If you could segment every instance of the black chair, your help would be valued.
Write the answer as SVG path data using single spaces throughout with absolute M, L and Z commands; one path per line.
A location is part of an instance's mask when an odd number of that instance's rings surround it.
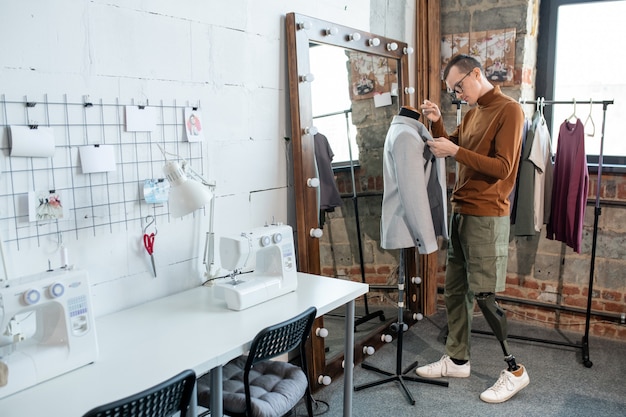
M 196 376 L 194 370 L 186 370 L 169 379 L 143 391 L 119 400 L 114 401 L 104 405 L 99 406 L 86 413 L 83 417 L 141 417 L 145 416 L 156 417 L 168 417 L 173 415 L 180 411 L 180 417 L 186 417 L 192 396 L 194 385 L 196 381 Z
M 260 331 L 253 340 L 248 354 L 234 359 L 223 367 L 223 403 L 224 413 L 234 417 L 280 417 L 290 412 L 304 396 L 309 417 L 313 417 L 310 387 L 307 370 L 306 342 L 317 312 L 315 307 L 311 307 L 302 313 L 284 322 L 270 326 Z M 198 404 L 210 409 L 210 374 L 198 378 Z M 270 359 L 291 351 L 299 348 L 299 366 L 285 361 L 274 361 Z

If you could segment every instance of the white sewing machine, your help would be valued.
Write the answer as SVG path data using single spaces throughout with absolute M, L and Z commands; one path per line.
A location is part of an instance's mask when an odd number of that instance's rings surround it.
M 296 290 L 297 286 L 297 270 L 292 228 L 287 225 L 276 224 L 253 229 L 236 237 L 220 237 L 220 258 L 222 267 L 233 272 L 228 281 L 217 283 L 215 289 L 217 296 L 226 300 L 228 308 L 235 310 L 242 310 L 265 301 Z M 252 272 L 244 273 L 251 268 Z
M 58 270 L 6 281 L 0 289 L 0 398 L 4 397 L 87 364 L 94 362 L 97 358 L 98 350 L 87 271 L 79 270 Z

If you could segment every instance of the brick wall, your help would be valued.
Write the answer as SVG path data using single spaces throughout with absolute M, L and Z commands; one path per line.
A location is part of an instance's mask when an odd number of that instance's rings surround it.
M 511 319 L 531 321 L 535 324 L 583 333 L 585 329 L 585 314 L 577 311 L 586 310 L 591 266 L 595 200 L 598 177 L 591 171 L 588 201 L 585 215 L 582 252 L 578 254 L 562 243 L 545 238 L 545 228 L 534 238 L 516 237 L 510 244 L 506 291 L 501 295 L 540 304 L 546 303 L 563 306 L 564 310 L 502 301 Z M 621 174 L 602 172 L 600 192 L 600 206 L 593 281 L 592 311 L 600 314 L 591 316 L 590 334 L 603 337 L 626 338 L 626 325 L 620 324 L 620 315 L 626 311 L 626 177 Z M 441 0 L 441 18 L 442 34 L 499 29 L 509 27 L 516 27 L 516 50 L 514 86 L 502 90 L 513 98 L 534 99 L 534 79 L 536 75 L 536 58 L 538 27 L 538 0 L 502 0 L 494 7 L 493 2 L 476 0 Z M 444 97 L 442 107 L 448 131 L 456 124 L 456 106 L 452 106 L 448 98 Z M 446 250 L 439 252 L 438 284 L 443 286 Z M 449 185 L 454 184 L 454 163 L 449 163 Z

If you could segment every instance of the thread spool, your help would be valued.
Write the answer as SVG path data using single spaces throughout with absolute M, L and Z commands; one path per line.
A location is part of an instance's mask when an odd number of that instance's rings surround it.
M 63 244 L 60 249 L 61 262 L 61 266 L 62 268 L 66 268 L 69 264 L 69 259 L 68 250 Z

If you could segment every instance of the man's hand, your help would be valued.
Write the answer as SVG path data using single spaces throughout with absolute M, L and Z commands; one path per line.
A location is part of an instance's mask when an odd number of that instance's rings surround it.
M 423 115 L 428 119 L 433 122 L 437 122 L 441 116 L 441 112 L 436 104 L 426 99 L 420 107 Z
M 431 151 L 435 157 L 440 158 L 449 156 L 454 157 L 460 147 L 444 137 L 439 137 L 425 142 L 429 147 Z

